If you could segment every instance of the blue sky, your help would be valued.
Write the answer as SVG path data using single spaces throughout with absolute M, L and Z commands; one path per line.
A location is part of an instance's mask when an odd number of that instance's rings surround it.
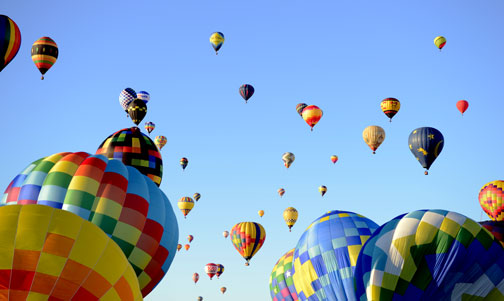
M 503 97 L 504 43 L 502 37 L 504 4 L 500 1 L 228 1 L 81 1 L 1 1 L 0 12 L 12 18 L 21 29 L 22 43 L 16 58 L 0 73 L 3 111 L 0 184 L 5 188 L 16 174 L 35 159 L 61 151 L 85 151 L 94 153 L 102 140 L 117 130 L 133 125 L 118 104 L 118 94 L 126 87 L 151 93 L 146 120 L 157 123 L 152 136 L 163 135 L 169 140 L 162 151 L 164 165 L 163 190 L 171 201 L 179 221 L 181 244 L 189 233 L 195 236 L 190 251 L 180 250 L 162 283 L 145 299 L 186 301 L 202 296 L 207 300 L 270 300 L 268 282 L 270 272 L 280 256 L 295 246 L 304 229 L 325 211 L 338 209 L 357 212 L 381 224 L 402 213 L 424 208 L 453 210 L 477 220 L 486 219 L 477 201 L 479 189 L 487 182 L 503 178 Z M 413 128 L 432 126 L 443 132 L 446 145 L 427 176 L 407 147 L 407 138 Z M 247 268 L 229 240 L 221 234 L 240 221 L 259 221 L 266 229 L 266 242 Z M 43 35 L 53 38 L 59 46 L 59 59 L 43 80 L 30 58 L 31 44 Z M 325 114 L 312 133 L 294 109 L 299 102 L 318 105 Z M 384 127 L 387 137 L 374 156 L 362 139 L 362 130 L 370 124 Z M 401 100 L 401 109 L 390 124 L 380 109 L 380 101 L 388 96 Z M 185 221 L 176 204 L 178 198 L 200 192 L 202 197 Z M 281 214 L 289 205 L 299 209 L 299 219 L 290 234 Z M 204 271 L 205 263 L 222 263 L 226 269 L 220 280 L 209 280 Z M 207 39 L 213 31 L 223 31 L 226 40 L 217 57 Z M 237 88 L 246 82 L 257 90 L 247 105 L 240 96 Z M 288 171 L 282 164 L 281 155 L 290 150 L 297 158 Z M 469 100 L 469 109 L 462 118 L 454 104 L 461 99 Z M 440 53 L 432 40 L 442 34 L 448 42 Z M 177 161 L 186 156 L 190 163 L 183 173 Z M 328 193 L 322 198 L 316 188 L 326 184 Z M 190 278 L 195 271 L 202 277 L 196 286 Z M 335 153 L 341 159 L 333 166 L 329 157 Z M 282 199 L 275 192 L 282 186 L 287 191 Z M 261 208 L 266 212 L 262 219 L 256 214 Z M 219 290 L 222 285 L 229 289 L 223 296 Z

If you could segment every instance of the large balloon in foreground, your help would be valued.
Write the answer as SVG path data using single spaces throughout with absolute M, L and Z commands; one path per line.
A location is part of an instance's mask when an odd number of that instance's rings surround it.
M 225 40 L 223 33 L 219 32 L 214 32 L 210 37 L 210 42 L 216 53 L 216 55 L 217 55 Z
M 145 126 L 145 130 L 150 134 L 155 128 L 155 124 L 152 122 L 146 122 L 144 128 Z
M 294 161 L 295 160 L 295 156 L 294 154 L 290 152 L 287 152 L 282 155 L 282 159 L 286 168 L 289 168 Z
M 143 120 L 147 113 L 147 107 L 144 101 L 142 100 L 137 98 L 128 105 L 127 111 L 132 121 L 137 125 Z
M 284 220 L 286 223 L 289 229 L 289 232 L 291 232 L 291 228 L 293 227 L 296 222 L 298 218 L 298 211 L 293 207 L 289 207 L 284 210 L 283 215 Z
M 263 226 L 257 223 L 253 222 L 242 222 L 235 225 L 231 230 L 231 242 L 235 248 L 239 253 L 246 261 L 246 266 L 248 266 L 251 259 L 260 249 L 264 243 L 266 236 Z
M 458 213 L 441 210 L 418 210 L 395 218 L 381 226 L 364 245 L 358 259 L 355 273 L 357 297 L 363 300 L 504 300 L 502 289 L 504 274 L 504 249 L 490 233 L 474 221 Z
M 133 167 L 124 165 L 120 160 L 110 160 L 102 155 L 92 155 L 82 152 L 76 153 L 58 153 L 33 162 L 14 178 L 5 191 L 0 204 L 40 204 L 69 211 L 98 226 L 118 244 L 135 270 L 138 277 L 142 293 L 145 297 L 163 277 L 173 261 L 178 240 L 178 224 L 170 202 L 163 192 L 146 176 Z
M 293 259 L 295 248 L 282 255 L 276 263 L 272 271 L 269 279 L 270 293 L 271 297 L 273 301 L 293 301 L 298 300 L 298 295 L 297 295 L 292 276 L 293 272 Z
M 331 158 L 332 163 L 335 164 L 338 160 L 338 156 L 334 155 L 332 155 Z
M 7 300 L 143 300 L 135 272 L 122 251 L 100 228 L 70 212 L 41 205 L 31 205 L 27 206 L 15 205 L 0 207 L 0 235 L 1 239 L 0 262 L 0 299 Z
M 392 119 L 400 109 L 400 103 L 398 99 L 394 98 L 387 98 L 383 100 L 382 101 L 380 105 L 382 110 L 386 116 L 390 118 L 390 123 Z
M 354 288 L 354 271 L 361 248 L 374 231 L 378 228 L 377 224 L 361 215 L 351 212 L 335 210 L 324 214 L 313 222 L 302 235 L 297 244 L 294 254 L 294 270 L 293 279 L 299 299 L 304 300 L 357 300 Z
M 160 150 L 165 146 L 167 142 L 167 138 L 165 136 L 159 135 L 161 136 L 156 136 L 154 140 L 154 143 L 158 148 Z
M 55 42 L 51 38 L 47 37 L 43 37 L 34 42 L 31 51 L 31 55 L 32 59 L 36 66 L 39 70 L 42 75 L 41 79 L 44 80 L 44 74 L 53 66 L 56 61 L 58 57 L 58 48 Z
M 0 72 L 8 65 L 17 54 L 20 47 L 21 41 L 21 36 L 20 31 L 16 23 L 6 15 L 0 15 Z
M 301 118 L 303 117 L 302 114 L 303 111 L 308 105 L 304 103 L 300 103 L 296 105 L 296 109 L 297 113 L 301 116 Z
M 434 43 L 439 50 L 441 51 L 441 49 L 445 46 L 446 42 L 446 38 L 442 36 L 438 36 L 434 39 Z
M 500 180 L 496 180 L 485 184 L 480 190 L 478 198 L 480 205 L 485 212 L 491 219 L 496 221 L 500 221 L 504 220 L 504 181 Z
M 364 129 L 363 134 L 363 138 L 366 144 L 372 149 L 374 155 L 379 146 L 382 144 L 385 138 L 385 132 L 382 127 L 376 126 L 369 126 Z
M 126 88 L 120 92 L 119 98 L 119 102 L 121 106 L 124 110 L 126 112 L 128 112 L 128 105 L 137 98 L 137 95 L 135 91 L 131 88 Z
M 463 117 L 464 112 L 468 109 L 469 103 L 465 100 L 461 100 L 456 103 L 457 110 L 458 109 L 461 113 Z
M 410 150 L 422 166 L 422 167 L 426 169 L 425 174 L 426 176 L 430 167 L 435 160 L 441 152 L 443 148 L 444 144 L 444 138 L 440 131 L 434 128 L 430 127 L 424 127 L 413 130 L 408 139 L 408 142 Z
M 313 127 L 318 123 L 321 118 L 323 114 L 322 110 L 318 107 L 314 105 L 310 105 L 306 107 L 305 107 L 302 112 L 302 117 L 305 121 L 311 128 L 311 131 L 313 131 Z
M 240 94 L 247 104 L 248 99 L 250 99 L 254 93 L 254 89 L 252 85 L 247 84 L 243 84 L 245 85 L 240 86 L 239 91 Z
M 190 211 L 191 211 L 194 206 L 194 202 L 192 198 L 188 197 L 183 197 L 178 200 L 178 206 L 179 208 L 182 212 L 184 216 L 185 219 L 187 215 Z

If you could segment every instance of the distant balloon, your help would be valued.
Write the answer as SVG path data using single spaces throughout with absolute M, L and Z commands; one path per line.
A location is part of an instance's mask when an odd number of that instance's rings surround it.
M 42 75 L 41 79 L 44 80 L 44 74 L 53 66 L 56 61 L 58 57 L 58 48 L 56 43 L 51 38 L 47 37 L 43 37 L 34 42 L 31 51 L 31 55 L 32 59 L 36 66 L 39 70 Z
M 157 146 L 160 151 L 164 146 L 165 146 L 167 142 L 167 138 L 164 136 L 156 136 L 154 140 L 155 145 Z
M 282 155 L 282 159 L 286 168 L 289 168 L 294 161 L 295 159 L 295 155 L 293 153 L 287 152 Z
M 180 164 L 183 169 L 184 171 L 187 166 L 188 164 L 188 159 L 184 157 L 180 159 Z
M 308 105 L 304 103 L 299 103 L 298 105 L 297 103 L 296 109 L 297 113 L 301 116 L 301 118 L 303 117 L 302 114 L 303 111 Z
M 197 299 L 197 301 L 203 301 L 203 297 L 199 296 Z
M 221 276 L 224 271 L 224 266 L 221 264 L 217 264 L 217 270 L 216 275 L 219 280 L 220 274 Z
M 338 160 L 338 156 L 334 155 L 332 155 L 331 158 L 332 163 L 335 164 Z
M 225 40 L 223 33 L 219 32 L 214 32 L 210 37 L 210 42 L 216 53 L 216 55 L 217 55 Z
M 226 292 L 227 288 L 225 287 L 221 287 L 220 290 L 222 293 L 223 294 Z
M 121 92 L 119 96 L 119 102 L 121 106 L 125 111 L 126 112 L 128 112 L 128 108 L 129 104 L 137 98 L 137 95 L 135 91 L 131 88 L 127 88 L 122 91 Z
M 297 301 L 299 298 L 296 292 L 296 290 L 292 276 L 294 272 L 293 267 L 293 258 L 295 249 L 293 249 L 281 256 L 275 265 L 271 273 L 269 281 L 270 288 L 270 292 L 272 300 L 283 301 Z
M 193 196 L 194 200 L 197 201 L 201 198 L 201 194 L 199 193 L 195 193 Z
M 496 180 L 485 184 L 480 190 L 479 195 L 479 201 L 480 205 L 485 212 L 492 220 L 497 221 L 504 221 L 504 181 L 500 180 Z
M 438 36 L 434 39 L 434 43 L 439 50 L 441 51 L 441 49 L 445 46 L 446 42 L 446 38 L 442 36 Z
M 179 208 L 182 212 L 184 216 L 185 219 L 187 215 L 190 211 L 191 211 L 194 206 L 194 202 L 192 198 L 188 197 L 183 197 L 178 200 L 178 206 Z
M 199 279 L 199 275 L 198 273 L 194 273 L 192 277 L 193 280 L 195 284 L 197 283 Z
M 422 166 L 422 167 L 426 169 L 425 173 L 427 176 L 429 168 L 436 159 L 441 152 L 443 148 L 444 144 L 444 138 L 441 132 L 434 128 L 430 127 L 421 127 L 423 128 L 418 128 L 413 131 L 412 132 L 409 137 L 408 142 L 410 150 Z
M 302 117 L 305 121 L 311 128 L 311 131 L 313 131 L 313 127 L 318 123 L 321 118 L 323 114 L 322 110 L 318 107 L 314 105 L 310 105 L 306 107 L 305 107 L 302 112 Z
M 400 109 L 400 102 L 398 99 L 394 98 L 387 98 L 383 100 L 382 101 L 380 105 L 382 110 L 386 116 L 390 118 L 391 123 L 392 119 Z
M 248 99 L 250 99 L 254 93 L 254 88 L 253 86 L 248 84 L 243 84 L 245 85 L 240 86 L 239 91 L 240 94 L 247 104 Z
M 210 281 L 216 275 L 218 267 L 216 264 L 212 263 L 207 263 L 205 267 L 205 272 L 210 277 Z
M 279 190 L 278 188 L 278 193 L 280 196 L 281 198 L 285 193 L 285 189 L 281 188 Z
M 137 94 L 137 98 L 142 100 L 146 105 L 149 102 L 150 98 L 150 94 L 148 92 L 144 91 L 139 91 Z
M 132 121 L 137 125 L 143 120 L 147 113 L 147 107 L 145 103 L 141 100 L 137 98 L 128 105 L 128 113 Z
M 456 105 L 457 109 L 461 112 L 462 116 L 464 112 L 468 109 L 469 103 L 465 100 L 461 100 L 457 102 Z
M 327 191 L 327 187 L 323 185 L 318 188 L 318 189 L 321 194 L 322 198 L 324 196 Z
M 20 31 L 16 23 L 6 15 L 0 15 L 0 72 L 8 65 L 17 54 L 20 47 L 21 41 L 21 36 Z
M 229 232 L 228 231 L 224 231 L 223 234 L 224 238 L 227 238 L 229 236 Z
M 146 122 L 145 125 L 146 132 L 147 130 L 149 134 L 155 129 L 155 124 L 152 122 Z
M 193 235 L 189 235 L 188 234 L 187 239 L 189 242 L 190 244 L 192 242 L 194 238 Z
M 180 250 L 182 247 L 181 243 L 180 245 L 179 243 L 177 246 L 177 251 L 181 251 Z
M 261 218 L 264 214 L 264 210 L 259 210 L 258 213 L 258 214 Z
M 266 233 L 262 225 L 252 222 L 242 222 L 235 225 L 231 230 L 231 241 L 235 248 L 239 253 L 246 261 L 246 266 L 248 266 L 251 259 L 260 249 L 264 243 L 266 237 Z
M 185 246 L 184 247 L 186 251 L 190 249 L 190 245 L 189 244 L 185 244 Z
M 298 212 L 295 208 L 291 207 L 289 207 L 285 209 L 283 213 L 283 217 L 289 229 L 289 232 L 291 232 L 291 229 L 296 222 L 298 218 Z
M 372 149 L 374 155 L 378 147 L 381 145 L 385 138 L 385 132 L 382 127 L 376 126 L 368 126 L 363 132 L 363 138 L 366 144 Z

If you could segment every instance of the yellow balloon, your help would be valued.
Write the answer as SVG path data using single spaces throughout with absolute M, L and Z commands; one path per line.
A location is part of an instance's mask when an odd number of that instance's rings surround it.
M 261 218 L 264 214 L 264 211 L 263 210 L 259 210 L 258 213 L 258 214 Z
M 441 52 L 441 49 L 445 46 L 446 42 L 446 38 L 442 36 L 439 36 L 434 39 L 434 43 L 440 50 Z
M 286 223 L 289 228 L 289 232 L 291 232 L 291 229 L 296 222 L 298 218 L 298 212 L 295 208 L 291 207 L 289 207 L 284 210 L 283 217 Z
M 369 126 L 363 130 L 363 138 L 366 144 L 373 150 L 373 154 L 375 154 L 375 152 L 380 145 L 381 145 L 385 138 L 385 131 L 379 126 Z
M 181 210 L 184 215 L 184 218 L 186 218 L 187 214 L 191 211 L 194 206 L 194 202 L 192 198 L 188 197 L 183 197 L 179 199 L 178 204 L 179 209 Z

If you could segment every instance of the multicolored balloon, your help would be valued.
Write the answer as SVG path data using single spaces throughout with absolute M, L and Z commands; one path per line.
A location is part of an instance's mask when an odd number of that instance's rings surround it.
M 480 190 L 478 198 L 480 205 L 487 215 L 494 221 L 504 221 L 504 181 L 500 180 L 496 180 L 485 184 Z
M 126 113 L 128 113 L 128 108 L 129 104 L 137 98 L 137 95 L 135 91 L 131 88 L 126 88 L 120 92 L 119 99 L 119 103 Z
M 194 273 L 192 277 L 193 280 L 195 284 L 197 283 L 199 279 L 199 275 L 198 273 Z
M 201 198 L 201 194 L 199 193 L 195 193 L 193 196 L 194 200 L 197 201 Z
M 354 271 L 361 248 L 374 231 L 378 228 L 377 224 L 363 216 L 352 212 L 335 210 L 324 214 L 313 222 L 302 235 L 298 242 L 294 252 L 294 270 L 293 279 L 297 294 L 300 300 L 320 300 L 316 297 L 324 296 L 323 300 L 357 300 L 354 287 Z M 326 281 L 320 279 L 331 279 Z
M 146 122 L 145 125 L 145 130 L 150 134 L 155 128 L 155 124 L 152 122 Z
M 297 113 L 302 117 L 300 118 L 303 118 L 302 113 L 303 111 L 308 105 L 304 103 L 300 103 L 296 105 L 296 109 Z
M 323 198 L 323 196 L 324 196 L 327 191 L 327 187 L 323 185 L 319 187 L 318 190 Z
M 148 177 L 159 186 L 161 182 L 163 173 L 163 163 L 161 154 L 154 145 L 155 143 L 137 127 L 132 127 L 119 130 L 109 136 L 101 143 L 96 152 L 96 154 L 100 154 L 110 159 L 118 159 L 126 165 L 135 167 L 140 172 Z
M 192 242 L 194 238 L 193 235 L 189 235 L 188 234 L 187 239 L 189 242 L 190 244 Z
M 277 190 L 279 191 L 277 191 L 281 198 L 285 193 L 285 189 L 281 188 L 279 189 Z
M 264 210 L 260 210 L 259 209 L 258 214 L 262 219 L 262 217 L 264 214 Z
M 185 170 L 185 168 L 186 168 L 188 164 L 188 159 L 184 157 L 180 159 L 180 164 L 183 170 Z
M 110 160 L 101 154 L 92 155 L 82 152 L 75 153 L 58 153 L 33 162 L 14 178 L 5 191 L 0 204 L 39 204 L 69 211 L 98 226 L 119 245 L 137 274 L 142 293 L 145 297 L 161 280 L 173 261 L 178 240 L 178 224 L 170 202 L 166 196 L 151 179 L 139 172 L 137 168 L 125 165 L 119 160 Z M 139 257 L 135 254 L 145 254 Z
M 205 272 L 210 277 L 210 281 L 216 275 L 218 267 L 216 264 L 212 263 L 207 263 L 205 267 Z
M 468 109 L 469 105 L 469 103 L 465 100 L 459 100 L 456 104 L 457 109 L 461 112 L 461 113 L 463 117 L 464 112 Z
M 240 94 L 247 104 L 248 99 L 250 99 L 254 93 L 254 88 L 252 85 L 246 84 L 242 84 L 244 85 L 240 86 L 239 91 Z
M 21 42 L 21 36 L 20 31 L 16 23 L 6 15 L 0 15 L 0 72 L 8 65 L 17 54 L 19 50 Z
M 430 167 L 442 151 L 444 144 L 444 138 L 441 132 L 434 128 L 430 127 L 424 127 L 413 130 L 408 139 L 409 149 L 419 162 L 426 170 L 424 175 L 428 175 L 428 171 Z
M 183 197 L 178 200 L 178 207 L 182 212 L 184 216 L 185 219 L 187 215 L 190 211 L 191 211 L 194 206 L 194 202 L 192 198 L 188 197 Z
M 154 140 L 154 143 L 160 151 L 164 146 L 165 146 L 167 142 L 167 138 L 165 136 L 159 135 L 161 136 L 156 136 Z
M 295 156 L 294 154 L 290 152 L 287 152 L 282 155 L 282 159 L 286 168 L 289 168 L 294 161 L 295 160 Z
M 445 46 L 446 42 L 446 38 L 442 36 L 438 36 L 434 39 L 434 43 L 439 50 L 441 51 L 441 49 Z
M 224 271 L 224 266 L 221 264 L 217 264 L 217 270 L 216 275 L 219 280 L 220 274 L 221 276 Z
M 504 300 L 504 295 L 501 289 L 501 285 L 504 273 L 504 249 L 490 233 L 476 222 L 458 213 L 442 210 L 419 210 L 399 216 L 384 224 L 373 233 L 360 252 L 355 270 L 357 300 L 444 300 Z
M 504 245 L 504 221 L 496 221 L 490 220 L 492 221 L 480 221 L 479 224 L 489 231 L 501 244 L 503 247 Z
M 132 121 L 137 125 L 143 120 L 147 113 L 147 107 L 145 103 L 145 102 L 140 99 L 137 98 L 128 105 L 127 111 Z
M 146 104 L 149 102 L 150 98 L 150 94 L 148 92 L 144 91 L 139 91 L 137 94 L 137 98 L 141 100 Z
M 334 155 L 332 155 L 331 158 L 332 163 L 335 164 L 338 160 L 338 156 Z
M 185 244 L 184 247 L 187 252 L 190 248 L 190 245 L 189 244 Z
M 318 107 L 314 105 L 310 105 L 306 107 L 305 107 L 302 112 L 302 117 L 305 121 L 311 128 L 311 131 L 313 131 L 313 127 L 319 122 L 323 114 L 322 110 Z
M 235 248 L 239 253 L 246 261 L 246 266 L 248 266 L 251 259 L 260 249 L 263 245 L 266 237 L 266 233 L 262 225 L 258 223 L 252 222 L 242 222 L 235 225 L 231 230 L 231 242 Z
M 31 55 L 32 59 L 36 66 L 39 70 L 42 75 L 41 79 L 44 80 L 44 74 L 53 66 L 56 61 L 58 57 L 58 48 L 56 43 L 51 38 L 47 37 L 42 37 L 33 43 L 31 51 Z
M 366 144 L 372 149 L 374 155 L 379 146 L 382 144 L 385 138 L 385 132 L 382 127 L 376 126 L 369 126 L 364 129 L 363 134 L 363 138 Z
M 225 239 L 226 238 L 229 236 L 229 231 L 223 231 L 223 235 Z
M 210 37 L 210 42 L 216 53 L 216 55 L 217 55 L 225 40 L 224 36 L 222 32 L 214 32 Z
M 72 213 L 42 205 L 27 206 L 15 205 L 0 207 L 0 236 L 2 240 L 0 263 L 1 268 L 0 273 L 0 299 L 7 300 L 143 300 L 139 285 L 135 272 L 120 247 L 98 227 Z
M 293 268 L 293 258 L 295 249 L 292 249 L 283 255 L 276 263 L 272 271 L 269 279 L 270 293 L 271 297 L 273 301 L 295 301 L 299 300 L 298 297 L 292 276 L 294 271 Z
M 293 227 L 296 222 L 298 218 L 298 211 L 293 207 L 289 207 L 284 210 L 283 215 L 284 220 L 286 223 L 289 229 L 289 232 L 291 232 L 291 228 Z
M 394 98 L 387 98 L 383 100 L 382 100 L 380 105 L 383 112 L 386 116 L 390 118 L 391 123 L 392 119 L 400 109 L 400 102 L 398 99 Z

